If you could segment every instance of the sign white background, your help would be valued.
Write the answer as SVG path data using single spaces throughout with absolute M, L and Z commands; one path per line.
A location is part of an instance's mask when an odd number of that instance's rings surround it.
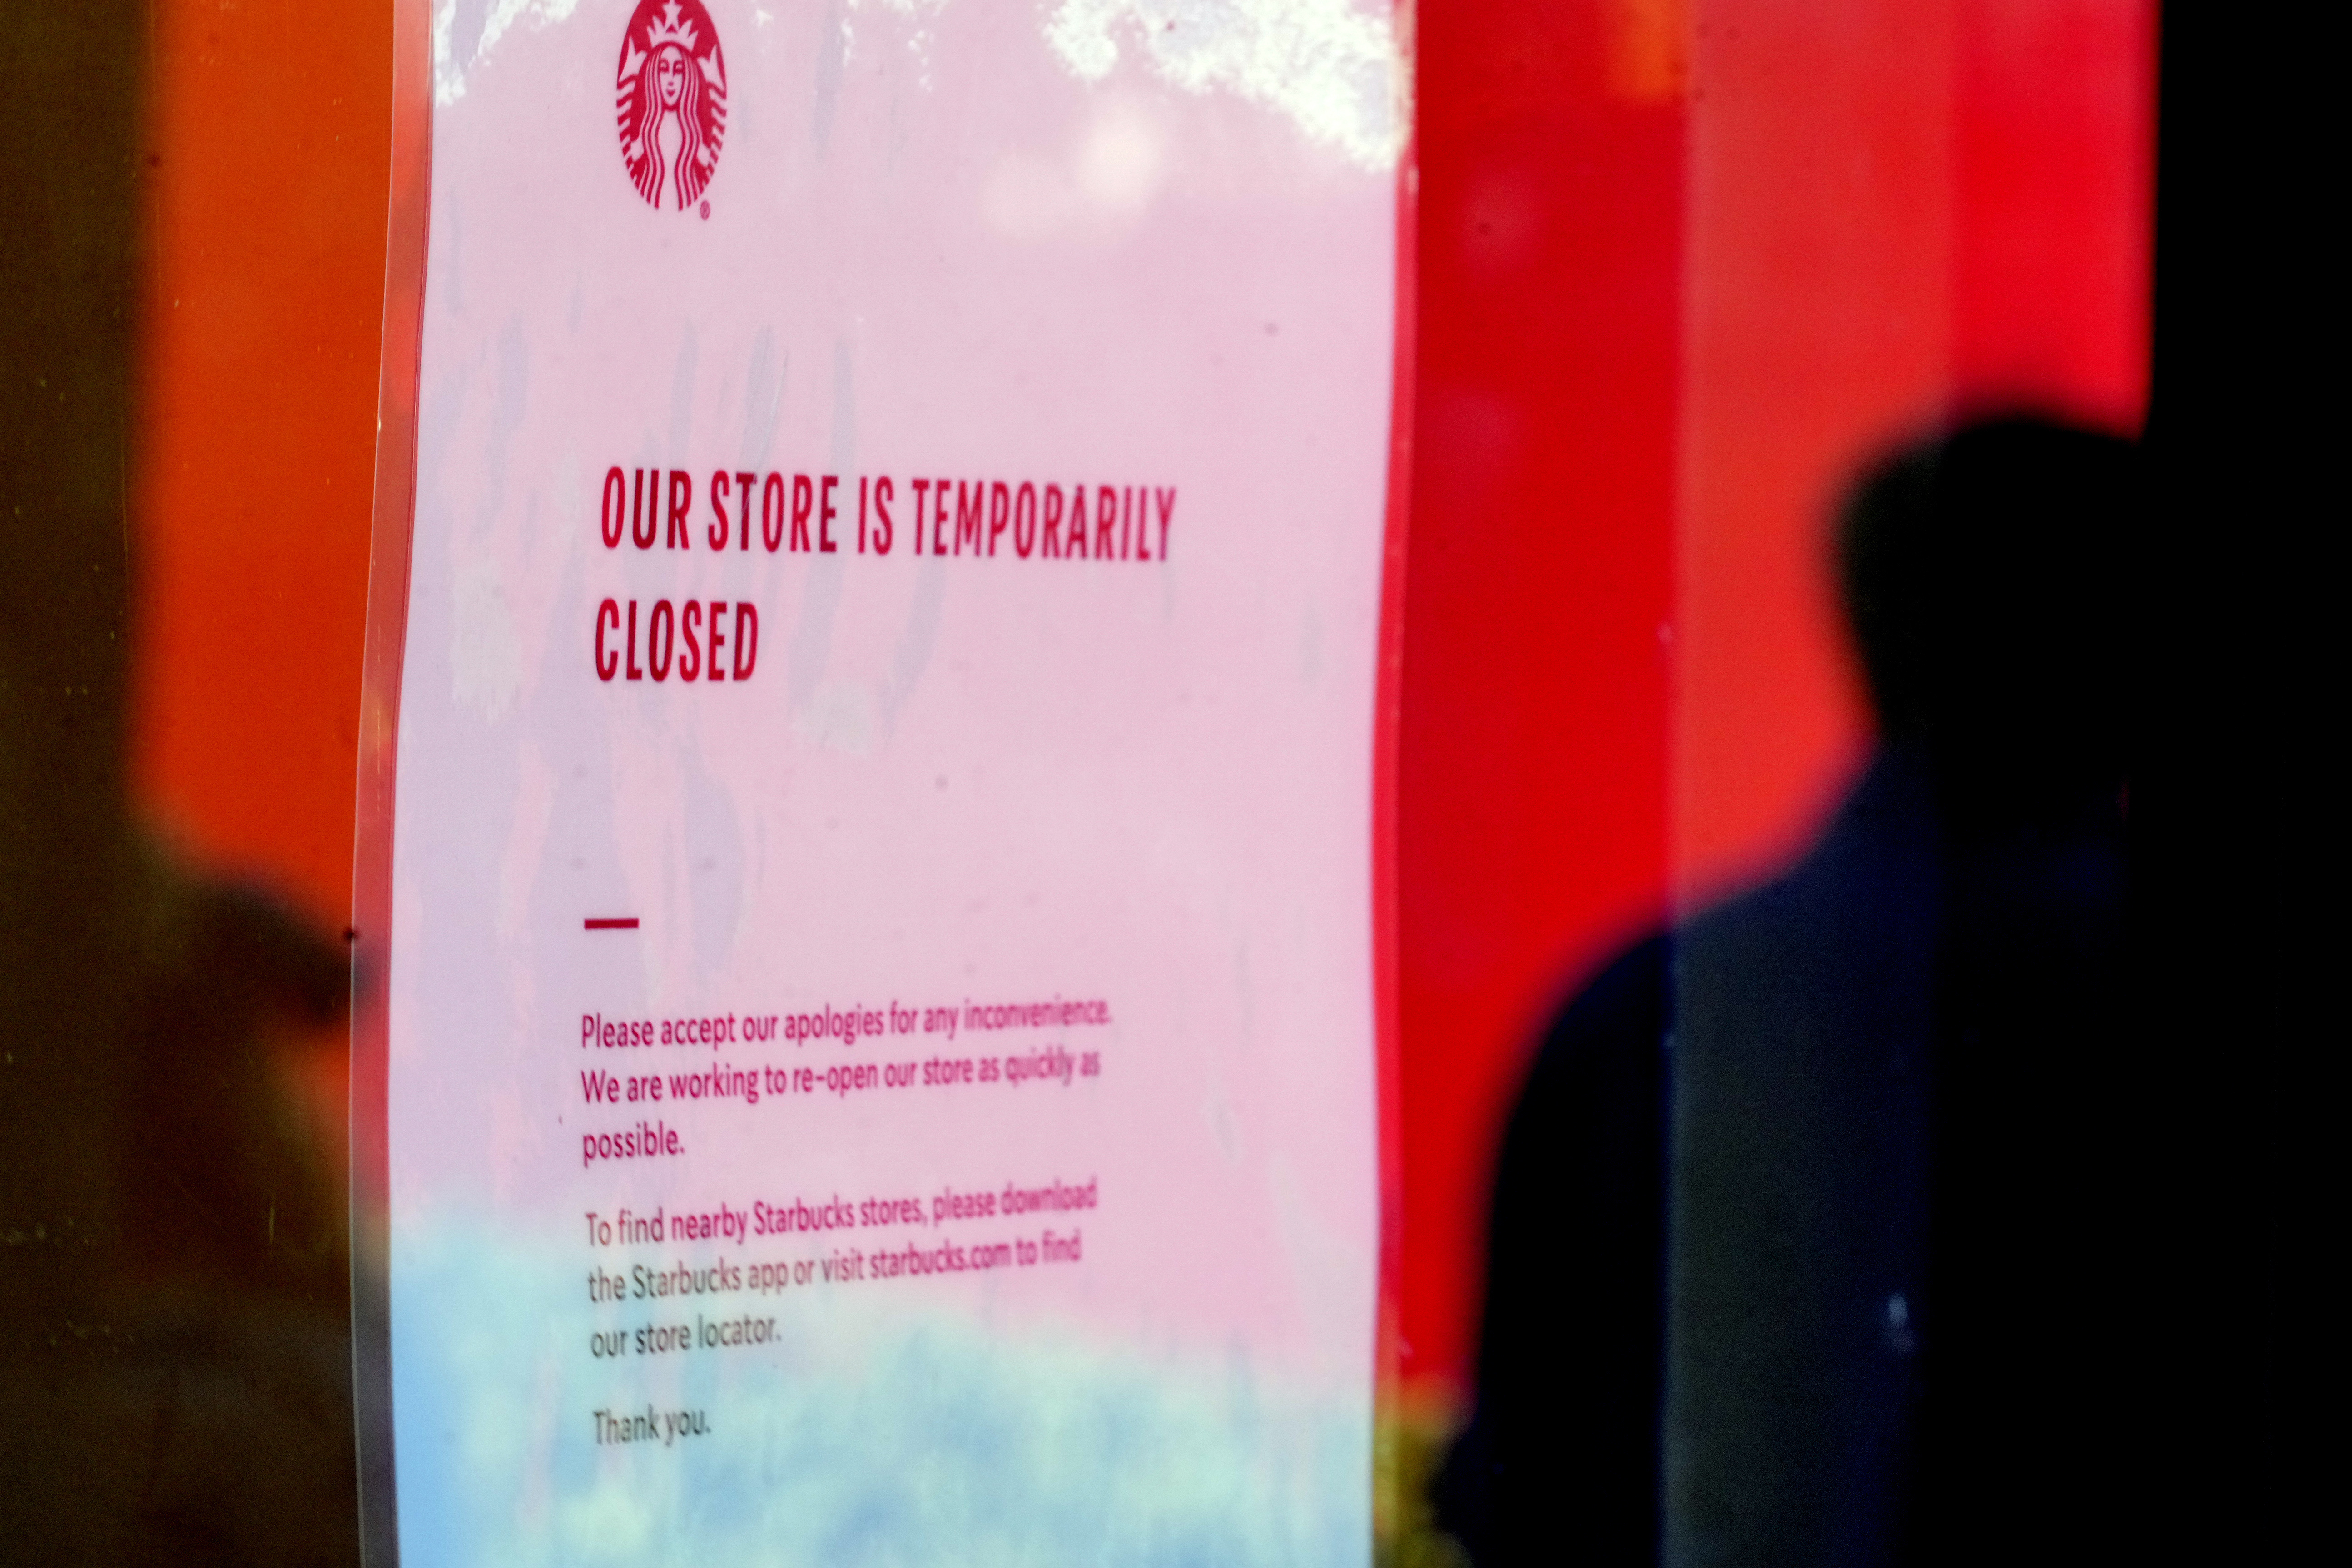
M 394 838 L 389 1108 L 394 1415 L 402 1548 L 418 1562 L 683 1561 L 730 1550 L 760 1561 L 1355 1561 L 1367 1556 L 1378 1186 L 1370 945 L 1372 720 L 1394 305 L 1394 177 L 1375 138 L 1150 47 L 1118 8 L 752 6 L 716 0 L 730 90 L 709 216 L 649 208 L 619 156 L 612 82 L 626 5 L 530 15 L 457 58 L 444 17 Z M 599 1250 L 583 1215 L 1041 1184 L 1097 1182 L 1077 1262 L 806 1288 L 710 1309 L 775 1321 L 764 1346 L 595 1358 L 590 1335 L 679 1314 L 589 1300 L 588 1272 L 1034 1236 L 1046 1221 Z M 1174 489 L 1165 561 L 914 554 L 912 479 Z M 580 1020 L 1024 1002 L 1102 997 L 1109 1026 L 619 1051 L 583 1048 Z M 1098 1078 L 605 1107 L 584 1100 L 581 1077 L 999 1055 L 1054 1045 L 1098 1053 Z M 740 683 L 598 679 L 592 637 L 603 599 L 751 603 L 761 623 L 756 671 Z M 714 470 L 839 476 L 834 554 L 708 545 Z M 598 500 L 611 466 L 691 474 L 690 548 L 604 547 Z M 683 1156 L 583 1164 L 581 1137 L 646 1119 L 679 1131 Z M 709 1432 L 678 1443 L 600 1443 L 593 1411 L 702 1412 Z M 898 498 L 892 552 L 855 552 L 857 484 L 888 476 Z

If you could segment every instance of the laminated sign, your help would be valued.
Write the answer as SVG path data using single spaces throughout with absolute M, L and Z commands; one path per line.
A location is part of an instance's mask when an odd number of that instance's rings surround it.
M 1370 1553 L 1372 1404 L 1381 1277 L 1384 708 L 1405 104 L 1395 19 L 1374 0 L 522 0 L 494 4 L 404 5 L 362 783 L 357 1119 L 362 1438 L 371 1552 L 416 1563 L 1362 1563 Z

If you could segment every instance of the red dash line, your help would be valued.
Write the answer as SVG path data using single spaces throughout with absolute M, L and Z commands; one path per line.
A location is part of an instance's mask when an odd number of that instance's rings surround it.
M 618 918 L 588 918 L 583 921 L 584 929 L 591 931 L 610 930 L 632 930 L 639 928 L 639 920 L 635 917 L 622 917 Z

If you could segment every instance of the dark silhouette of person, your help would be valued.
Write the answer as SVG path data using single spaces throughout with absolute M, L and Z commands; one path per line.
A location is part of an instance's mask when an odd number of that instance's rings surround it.
M 282 1047 L 343 1017 L 352 984 L 346 954 L 261 894 L 183 868 L 136 822 L 127 783 L 132 540 L 128 521 L 145 6 L 124 0 L 7 8 L 0 76 L 21 122 L 0 141 L 0 184 L 11 196 L 8 243 L 0 246 L 0 1559 L 12 1563 L 329 1564 L 359 1561 L 349 1305 L 348 1206 L 331 1163 L 304 1133 L 279 1068 Z
M 1814 847 L 1789 872 L 1622 955 L 1562 1011 L 1545 1035 L 1507 1131 L 1496 1180 L 1475 1414 L 1437 1481 L 1438 1515 L 1479 1563 L 1874 1564 L 2096 1557 L 2114 1537 L 2120 1394 L 2138 1342 L 2127 1330 L 2131 1184 L 2147 1155 L 2113 1089 L 2126 1065 L 2127 825 L 2138 640 L 2125 564 L 2144 505 L 2138 448 L 2124 440 L 2023 417 L 1977 423 L 1901 453 L 1864 476 L 1842 515 L 1837 552 L 1844 610 L 1879 720 L 1874 759 Z

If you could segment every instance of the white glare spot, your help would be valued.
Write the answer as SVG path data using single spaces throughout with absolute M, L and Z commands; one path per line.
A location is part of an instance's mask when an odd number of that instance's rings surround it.
M 1106 79 L 1120 59 L 1122 38 L 1134 42 L 1160 77 L 1192 93 L 1227 90 L 1287 114 L 1311 139 L 1328 144 L 1365 168 L 1391 168 L 1402 144 L 1404 79 L 1390 13 L 1384 4 L 1363 9 L 1353 0 L 1062 0 L 1045 25 L 1045 40 L 1072 73 L 1089 83 Z

